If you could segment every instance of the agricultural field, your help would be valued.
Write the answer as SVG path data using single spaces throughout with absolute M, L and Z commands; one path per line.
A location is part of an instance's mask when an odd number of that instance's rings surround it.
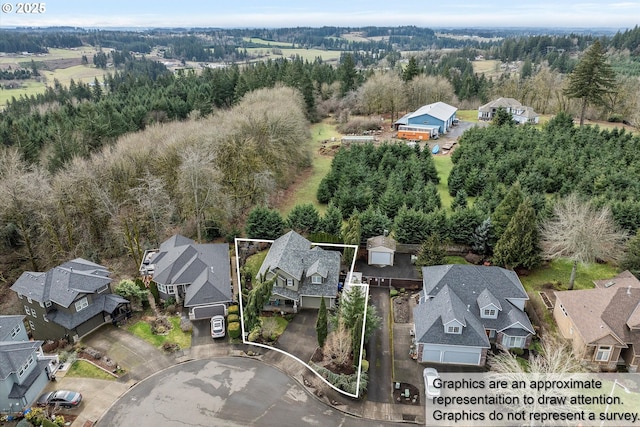
M 260 57 L 258 60 L 288 58 L 299 56 L 305 60 L 312 61 L 319 56 L 325 62 L 337 61 L 340 57 L 341 52 L 333 50 L 310 49 L 298 48 L 291 48 L 281 49 L 275 46 L 265 48 L 247 48 L 246 51 L 251 55 L 255 55 Z
M 259 38 L 251 37 L 243 37 L 243 41 L 250 43 L 261 45 L 270 48 L 274 47 L 289 48 L 293 47 L 292 43 L 267 40 Z
M 472 61 L 473 69 L 474 73 L 483 74 L 487 77 L 494 77 L 499 76 L 502 72 L 500 69 L 501 62 L 497 60 L 478 60 Z

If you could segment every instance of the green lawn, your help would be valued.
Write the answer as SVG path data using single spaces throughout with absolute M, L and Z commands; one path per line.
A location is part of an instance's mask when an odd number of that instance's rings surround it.
M 267 250 L 264 250 L 248 257 L 244 266 L 245 270 L 249 273 L 252 278 L 256 277 L 261 266 L 268 252 Z
M 453 165 L 452 161 L 450 156 L 434 156 L 433 158 L 438 174 L 439 179 L 440 177 L 440 182 L 437 186 L 438 192 L 440 196 L 443 207 L 449 209 L 453 200 L 449 193 L 447 183 L 448 177 L 452 169 Z
M 72 377 L 78 377 L 98 379 L 111 380 L 115 380 L 116 378 L 103 370 L 86 361 L 82 360 L 76 360 L 73 364 L 69 369 L 65 376 Z
M 567 259 L 559 259 L 552 261 L 547 265 L 541 267 L 531 272 L 525 276 L 520 276 L 520 279 L 527 291 L 538 291 L 542 289 L 544 284 L 550 283 L 559 282 L 562 289 L 567 289 L 572 267 L 572 261 Z M 612 266 L 605 264 L 590 263 L 582 265 L 580 263 L 578 266 L 574 289 L 588 289 L 594 287 L 593 280 L 608 279 L 613 277 L 617 274 L 617 270 Z
M 255 44 L 263 45 L 266 47 L 292 47 L 293 45 L 292 43 L 288 42 L 284 42 L 265 40 L 260 38 L 254 37 L 243 37 L 243 41 L 248 42 Z
M 284 332 L 289 322 L 283 317 L 279 316 L 273 316 L 267 317 L 261 316 L 259 321 L 263 322 L 268 319 L 272 319 L 276 322 L 277 326 L 275 333 L 278 338 Z
M 476 110 L 458 110 L 456 113 L 456 117 L 460 120 L 468 122 L 478 122 L 478 111 Z
M 191 332 L 184 333 L 180 328 L 180 316 L 172 316 L 168 318 L 172 326 L 172 328 L 167 335 L 156 335 L 151 332 L 151 325 L 146 321 L 141 320 L 132 325 L 127 327 L 128 331 L 142 339 L 159 348 L 166 342 L 170 342 L 177 343 L 181 349 L 188 348 L 191 346 Z
M 276 59 L 277 58 L 290 58 L 295 56 L 299 56 L 304 60 L 313 61 L 316 57 L 321 57 L 323 61 L 337 61 L 340 57 L 341 52 L 332 50 L 310 49 L 288 48 L 279 47 L 274 45 L 270 46 L 263 46 L 265 47 L 251 48 L 247 48 L 246 52 L 252 55 L 267 55 L 266 58 Z M 281 54 L 276 54 L 272 52 L 272 48 L 280 49 Z
M 446 256 L 446 263 L 449 264 L 470 264 L 461 256 Z

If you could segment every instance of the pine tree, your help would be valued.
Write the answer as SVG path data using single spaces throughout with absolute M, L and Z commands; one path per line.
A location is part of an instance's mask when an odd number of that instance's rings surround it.
M 640 228 L 636 235 L 630 239 L 627 243 L 626 251 L 620 263 L 620 268 L 624 270 L 628 270 L 636 277 L 640 278 Z
M 517 181 L 511 187 L 503 199 L 498 205 L 491 216 L 491 220 L 493 227 L 495 239 L 500 239 L 508 224 L 511 219 L 522 202 L 524 198 L 520 185 Z
M 316 326 L 317 340 L 319 347 L 323 347 L 327 337 L 328 333 L 328 324 L 327 309 L 324 296 L 323 298 L 322 296 L 320 305 L 316 322 Z
M 342 214 L 339 208 L 331 201 L 320 222 L 320 230 L 325 233 L 336 236 L 339 236 L 342 225 Z
M 418 67 L 417 62 L 414 56 L 411 56 L 408 63 L 407 67 L 404 70 L 402 74 L 402 79 L 406 82 L 410 81 L 411 80 L 420 73 L 420 71 Z
M 318 231 L 320 224 L 320 216 L 318 211 L 313 204 L 309 203 L 308 204 L 296 205 L 289 214 L 286 221 L 289 228 L 305 236 Z
M 346 244 L 359 246 L 361 237 L 361 227 L 359 215 L 358 211 L 354 211 L 345 225 L 343 225 L 341 233 L 343 242 Z M 353 259 L 354 253 L 354 248 L 344 248 L 343 262 L 350 265 Z
M 529 199 L 525 199 L 518 208 L 495 247 L 493 260 L 495 264 L 506 266 L 514 269 L 520 267 L 531 269 L 539 265 L 541 260 L 540 255 L 540 250 L 538 226 L 535 212 Z
M 434 234 L 427 238 L 427 239 L 421 246 L 417 254 L 416 266 L 429 266 L 446 264 L 446 251 L 441 242 L 439 237 Z
M 570 99 L 581 99 L 580 126 L 584 125 L 584 119 L 588 104 L 605 105 L 606 101 L 605 97 L 616 90 L 616 75 L 610 64 L 606 62 L 605 52 L 597 39 L 590 48 L 585 53 L 583 57 L 568 78 L 568 85 L 564 92 Z

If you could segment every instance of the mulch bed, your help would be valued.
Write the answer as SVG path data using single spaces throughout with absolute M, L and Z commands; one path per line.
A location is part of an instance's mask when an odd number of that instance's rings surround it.
M 393 305 L 394 323 L 408 323 L 410 319 L 410 312 L 409 314 L 410 307 L 409 300 L 409 296 L 405 295 L 401 295 L 393 298 Z

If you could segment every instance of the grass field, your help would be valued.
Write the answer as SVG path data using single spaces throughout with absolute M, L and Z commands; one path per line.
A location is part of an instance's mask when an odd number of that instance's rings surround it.
M 247 52 L 252 55 L 267 55 L 267 57 L 262 59 L 270 58 L 274 59 L 281 58 L 290 58 L 296 56 L 298 56 L 305 60 L 312 61 L 317 57 L 321 57 L 323 61 L 338 61 L 341 51 L 334 51 L 315 49 L 297 49 L 299 48 L 291 49 L 281 49 L 281 54 L 274 54 L 270 49 L 278 47 L 274 46 L 268 47 L 266 46 L 263 48 L 246 48 Z
M 312 203 L 322 215 L 326 210 L 327 206 L 318 202 L 316 196 L 317 190 L 322 179 L 327 175 L 331 168 L 332 157 L 320 153 L 319 150 L 323 142 L 334 138 L 339 141 L 341 134 L 336 130 L 334 125 L 325 121 L 311 126 L 313 158 L 312 162 L 311 173 L 300 182 L 294 185 L 291 190 L 292 194 L 279 208 L 280 213 L 285 216 L 298 204 L 305 204 Z
M 293 47 L 293 44 L 288 42 L 271 41 L 253 37 L 249 38 L 250 37 L 243 37 L 243 41 L 255 44 L 264 45 L 264 46 L 269 48 L 274 47 L 283 47 L 288 48 Z
M 434 156 L 433 158 L 440 181 L 437 186 L 438 192 L 440 196 L 443 208 L 449 209 L 454 198 L 450 196 L 448 189 L 447 180 L 453 166 L 450 156 Z
M 527 291 L 537 291 L 542 290 L 544 285 L 550 283 L 558 283 L 562 289 L 567 289 L 570 277 L 572 266 L 572 261 L 568 259 L 558 259 L 552 261 L 547 265 L 541 267 L 520 278 Z M 590 263 L 582 265 L 578 265 L 574 289 L 589 289 L 594 287 L 593 280 L 608 279 L 613 277 L 617 274 L 617 270 L 612 266 L 607 264 Z
M 82 360 L 76 360 L 73 364 L 69 369 L 65 376 L 70 377 L 78 377 L 98 379 L 109 380 L 115 380 L 116 378 L 103 370 L 86 361 Z
M 10 101 L 14 96 L 17 100 L 21 95 L 28 97 L 32 95 L 36 95 L 40 93 L 44 93 L 46 86 L 45 84 L 33 81 L 27 81 L 21 84 L 24 85 L 20 88 L 14 89 L 0 89 L 0 111 L 6 105 L 7 101 Z
M 484 74 L 485 76 L 490 77 L 499 76 L 501 73 L 499 66 L 501 62 L 497 60 L 482 60 L 480 61 L 472 61 L 473 69 L 474 73 L 480 74 Z
M 456 113 L 456 117 L 460 120 L 468 122 L 478 122 L 478 111 L 476 110 L 458 110 Z

